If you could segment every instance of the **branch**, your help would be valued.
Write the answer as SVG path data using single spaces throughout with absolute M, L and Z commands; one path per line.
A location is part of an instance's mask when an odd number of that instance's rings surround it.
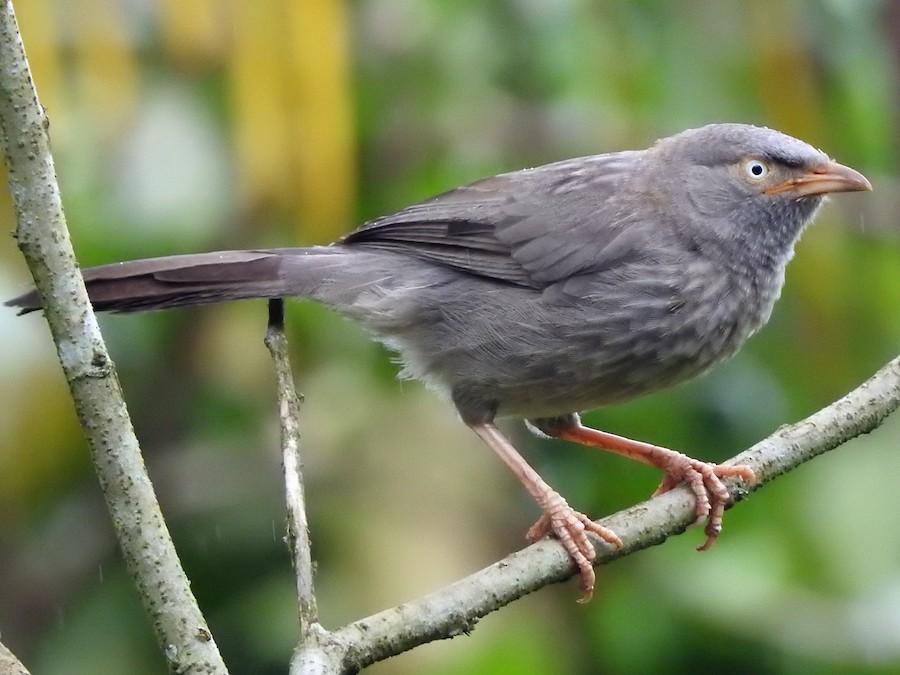
M 0 672 L 4 675 L 30 675 L 28 670 L 6 646 L 0 643 Z
M 277 383 L 287 518 L 287 541 L 292 557 L 292 564 L 295 570 L 301 645 L 310 646 L 319 634 L 312 626 L 319 628 L 313 577 L 314 572 L 305 506 L 300 454 L 300 398 L 297 394 L 293 379 L 284 329 L 284 304 L 282 299 L 269 300 L 269 318 L 265 343 L 273 359 Z M 292 664 L 292 672 L 303 672 L 295 669 L 300 667 Z
M 0 122 L 4 135 L 9 184 L 17 217 L 16 239 L 33 276 L 82 427 L 91 449 L 92 458 L 125 561 L 150 617 L 172 673 L 223 673 L 227 672 L 204 619 L 191 592 L 149 480 L 113 364 L 107 352 L 82 279 L 78 271 L 63 212 L 47 131 L 49 124 L 34 87 L 11 0 L 0 0 Z
M 572 562 L 557 541 L 545 540 L 528 547 L 463 579 L 423 597 L 352 623 L 327 635 L 328 641 L 319 643 L 315 649 L 326 654 L 328 663 L 340 663 L 340 668 L 307 672 L 350 673 L 433 640 L 450 638 L 470 632 L 480 618 L 543 586 L 570 578 L 575 572 Z M 727 463 L 750 465 L 758 478 L 754 490 L 807 461 L 875 428 L 900 405 L 900 360 L 899 356 L 888 363 L 865 383 L 839 400 L 798 423 L 785 426 Z M 688 490 L 682 487 L 603 519 L 600 523 L 616 531 L 625 545 L 618 551 L 602 545 L 598 550 L 596 564 L 606 563 L 664 541 L 670 536 L 683 532 L 694 521 L 694 500 Z M 731 484 L 732 497 L 738 500 L 744 498 L 747 493 Z

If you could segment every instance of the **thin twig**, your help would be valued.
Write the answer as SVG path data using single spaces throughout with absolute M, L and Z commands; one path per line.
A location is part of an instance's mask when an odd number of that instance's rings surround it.
M 341 668 L 320 672 L 353 673 L 369 665 L 431 641 L 469 633 L 480 618 L 541 587 L 570 578 L 575 572 L 571 561 L 556 541 L 544 540 L 511 555 L 474 574 L 423 597 L 352 623 L 329 634 L 330 644 L 317 646 L 331 655 L 331 662 L 341 662 Z M 841 399 L 798 423 L 786 426 L 728 462 L 749 465 L 757 475 L 756 489 L 805 462 L 875 428 L 900 405 L 900 360 L 900 356 L 887 364 L 865 383 Z M 694 519 L 694 501 L 687 488 L 680 488 L 599 521 L 619 534 L 624 544 L 620 551 L 599 545 L 597 563 L 606 563 L 664 541 L 670 536 L 683 532 Z M 732 497 L 741 500 L 747 493 L 732 486 Z
M 10 650 L 0 642 L 0 674 L 5 675 L 30 675 L 28 670 Z
M 284 305 L 282 299 L 269 300 L 269 317 L 265 343 L 273 359 L 277 383 L 287 518 L 287 539 L 295 572 L 301 640 L 301 645 L 314 642 L 322 634 L 311 631 L 311 627 L 319 625 L 314 586 L 314 565 L 312 560 L 301 468 L 300 447 L 300 407 L 301 397 L 297 394 L 292 374 L 284 328 Z
M 77 267 L 66 225 L 47 132 L 48 122 L 34 88 L 11 1 L 3 0 L 0 6 L 0 124 L 4 133 L 9 182 L 17 219 L 16 237 L 42 298 L 42 304 L 92 457 L 123 555 L 152 621 L 172 673 L 227 673 L 212 636 L 193 596 L 158 505 L 124 401 L 114 365 L 109 356 Z

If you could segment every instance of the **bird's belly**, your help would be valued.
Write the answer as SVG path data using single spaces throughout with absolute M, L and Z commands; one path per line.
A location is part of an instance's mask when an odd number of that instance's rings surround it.
M 727 326 L 701 346 L 688 336 L 683 340 L 639 338 L 621 352 L 599 347 L 593 354 L 579 358 L 559 357 L 524 368 L 518 374 L 518 380 L 511 386 L 496 385 L 499 416 L 543 417 L 590 409 L 621 402 L 680 383 L 700 374 L 735 353 L 748 335 L 737 326 Z
M 628 298 L 640 297 L 633 288 L 604 289 L 602 294 L 565 304 L 527 291 L 493 287 L 466 281 L 474 287 L 453 295 L 460 303 L 444 303 L 432 312 L 432 320 L 410 322 L 410 330 L 392 331 L 387 342 L 403 354 L 404 376 L 419 379 L 451 393 L 458 406 L 465 400 L 467 408 L 503 416 L 538 417 L 558 415 L 624 401 L 687 380 L 734 354 L 767 319 L 777 293 L 766 295 L 730 282 L 714 289 L 707 285 L 694 292 L 686 281 L 673 296 L 655 292 L 646 302 L 621 302 L 613 293 L 618 291 Z
M 622 319 L 618 328 L 611 331 L 609 321 L 600 321 L 593 332 L 589 323 L 559 334 L 554 348 L 543 354 L 532 353 L 508 365 L 509 377 L 497 383 L 498 415 L 529 417 L 557 415 L 621 402 L 686 381 L 734 355 L 744 343 L 768 318 L 774 301 L 756 296 L 750 299 L 732 297 L 716 305 L 705 304 L 703 309 L 684 307 L 685 314 L 681 321 L 672 316 L 643 316 L 639 313 Z

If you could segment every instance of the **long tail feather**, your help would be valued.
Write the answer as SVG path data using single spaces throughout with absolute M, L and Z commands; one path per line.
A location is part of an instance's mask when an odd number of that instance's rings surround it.
M 83 274 L 92 304 L 97 311 L 130 312 L 212 303 L 251 298 L 274 298 L 298 293 L 296 280 L 291 281 L 284 276 L 284 259 L 316 251 L 316 249 L 279 249 L 281 250 L 227 251 L 136 260 L 91 268 L 84 270 Z M 19 313 L 24 314 L 41 309 L 41 303 L 36 289 L 4 303 L 20 309 Z

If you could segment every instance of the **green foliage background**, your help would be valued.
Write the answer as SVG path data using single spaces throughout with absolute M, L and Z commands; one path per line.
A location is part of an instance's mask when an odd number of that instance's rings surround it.
M 766 124 L 803 138 L 871 177 L 876 192 L 834 199 L 801 242 L 771 323 L 735 360 L 696 382 L 586 417 L 602 427 L 718 461 L 840 396 L 897 353 L 900 342 L 900 4 L 889 0 L 620 2 L 556 1 L 271 0 L 267 2 L 22 0 L 15 3 L 51 131 L 70 226 L 82 264 L 198 250 L 329 241 L 364 220 L 480 176 L 571 156 L 644 145 L 684 127 L 725 120 Z M 727 515 L 725 533 L 713 552 L 698 556 L 696 531 L 602 569 L 594 602 L 577 606 L 574 585 L 548 588 L 484 620 L 471 636 L 428 646 L 370 669 L 374 673 L 888 673 L 900 671 L 900 418 L 785 477 Z M 479 568 L 518 547 L 536 511 L 517 483 L 455 418 L 451 408 L 414 383 L 398 384 L 390 357 L 355 328 L 314 305 L 289 306 L 290 331 L 304 406 L 307 487 L 323 620 L 332 626 L 419 595 Z M 223 653 L 235 673 L 283 673 L 296 637 L 293 580 L 284 546 L 273 380 L 263 343 L 265 303 L 250 302 L 214 308 L 102 319 L 150 468 L 184 564 Z M 0 328 L 0 627 L 4 641 L 37 673 L 163 673 L 164 664 L 119 555 L 43 320 L 1 312 Z M 623 460 L 531 437 L 512 424 L 516 440 L 547 479 L 587 513 L 602 515 L 645 498 L 659 478 L 654 472 Z M 11 239 L 0 245 L 0 296 L 12 296 L 27 284 L 27 274 Z M 4 229 L 14 227 L 7 195 L 2 196 Z

